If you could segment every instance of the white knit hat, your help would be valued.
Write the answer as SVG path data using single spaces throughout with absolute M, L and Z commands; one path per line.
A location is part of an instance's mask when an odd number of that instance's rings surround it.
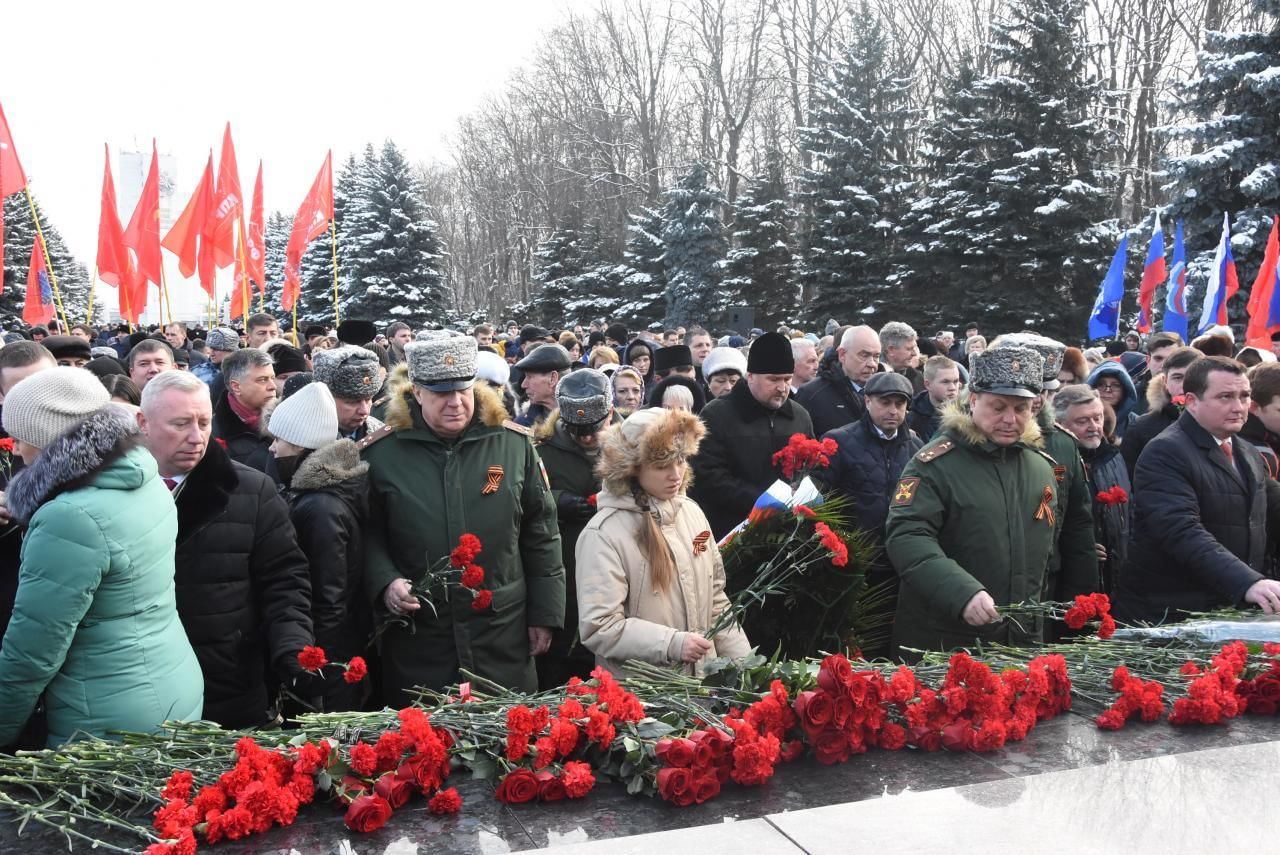
M 481 350 L 476 354 L 476 374 L 477 378 L 499 386 L 505 385 L 510 377 L 510 367 L 504 358 L 492 352 Z
M 109 403 L 111 394 L 94 374 L 81 368 L 55 367 L 31 375 L 19 382 L 5 395 L 2 418 L 3 428 L 12 436 L 36 448 L 44 449 L 63 433 Z
M 708 379 L 715 373 L 728 370 L 736 371 L 740 375 L 745 375 L 747 371 L 747 359 L 739 349 L 730 347 L 716 347 L 709 352 L 702 364 L 703 377 Z
M 335 400 L 330 389 L 324 383 L 312 382 L 277 404 L 269 416 L 269 431 L 275 437 L 300 447 L 314 450 L 337 440 L 339 428 Z

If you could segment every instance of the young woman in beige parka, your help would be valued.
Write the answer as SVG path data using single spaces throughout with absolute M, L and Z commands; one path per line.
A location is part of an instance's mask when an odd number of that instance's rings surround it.
M 686 673 L 698 675 L 707 660 L 718 657 L 741 657 L 750 653 L 749 641 L 736 623 L 709 641 L 702 635 L 728 605 L 723 564 L 705 515 L 697 503 L 685 496 L 689 479 L 688 459 L 695 453 L 705 429 L 696 415 L 676 410 L 644 409 L 604 432 L 598 470 L 604 487 L 598 497 L 597 512 L 579 538 L 576 551 L 580 638 L 600 663 L 616 674 L 623 674 L 625 661 L 632 659 L 678 667 Z

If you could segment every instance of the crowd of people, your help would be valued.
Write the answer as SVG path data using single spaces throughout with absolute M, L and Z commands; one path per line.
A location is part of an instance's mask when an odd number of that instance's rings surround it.
M 405 704 L 416 686 L 442 690 L 467 672 L 516 690 L 535 691 L 636 659 L 698 673 L 709 658 L 742 656 L 761 643 L 733 625 L 707 637 L 730 605 L 719 543 L 781 475 L 773 457 L 796 435 L 835 441 L 831 464 L 814 475 L 873 546 L 866 577 L 882 590 L 893 643 L 877 653 L 910 659 L 915 651 L 1044 637 L 1044 627 L 1002 620 L 996 607 L 1105 591 L 1123 620 L 1161 622 L 1229 605 L 1280 612 L 1276 565 L 1280 520 L 1280 348 L 1237 347 L 1230 329 L 1217 327 L 1188 344 L 1166 332 L 1082 350 L 1029 331 L 985 337 L 977 324 L 925 338 L 905 323 L 739 332 L 654 325 L 640 332 L 602 320 L 558 332 L 513 322 L 455 331 L 351 320 L 283 335 L 277 318 L 253 314 L 242 329 L 171 324 L 150 330 L 38 327 L 6 334 L 0 352 L 0 479 L 0 746 L 59 744 L 79 735 L 153 729 L 167 719 L 206 719 L 230 728 L 270 727 L 307 708 L 337 711 Z M 316 644 L 335 662 L 366 658 L 371 678 L 357 683 L 304 671 L 297 654 Z M 472 579 L 461 589 L 435 569 L 452 558 Z M 459 558 L 464 534 L 479 539 Z

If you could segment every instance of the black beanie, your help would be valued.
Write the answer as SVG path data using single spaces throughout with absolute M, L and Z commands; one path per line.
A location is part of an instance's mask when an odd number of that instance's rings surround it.
M 685 345 L 674 345 L 658 348 L 653 355 L 653 367 L 655 372 L 662 372 L 684 367 L 692 368 L 694 364 L 693 356 L 689 347 Z
M 748 352 L 747 371 L 754 374 L 793 374 L 795 365 L 792 347 L 789 339 L 777 332 L 769 332 L 759 337 L 752 343 Z
M 628 332 L 626 326 L 620 323 L 615 323 L 606 328 L 605 333 L 607 337 L 612 339 L 621 344 L 627 343 Z

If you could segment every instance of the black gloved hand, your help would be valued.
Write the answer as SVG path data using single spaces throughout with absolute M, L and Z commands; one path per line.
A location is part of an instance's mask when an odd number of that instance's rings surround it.
M 584 522 L 590 519 L 595 513 L 596 508 L 584 496 L 566 491 L 561 491 L 557 499 L 557 510 L 559 519 L 572 522 Z

